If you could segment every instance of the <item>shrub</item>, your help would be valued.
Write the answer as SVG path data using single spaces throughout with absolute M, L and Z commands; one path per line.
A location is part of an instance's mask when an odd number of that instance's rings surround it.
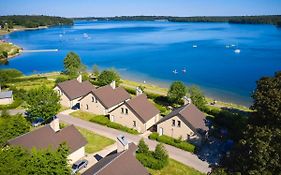
M 96 116 L 89 120 L 92 122 L 107 126 L 108 127 L 120 130 L 126 132 L 130 133 L 135 135 L 138 134 L 138 131 L 134 129 L 126 127 L 120 124 L 113 122 L 112 122 L 106 117 L 102 115 L 98 115 L 100 116 Z
M 137 152 L 140 153 L 148 154 L 149 153 L 149 149 L 147 144 L 145 143 L 143 139 L 142 139 L 139 141 L 138 148 Z
M 149 135 L 149 139 L 156 140 L 163 143 L 174 146 L 181 149 L 186 151 L 194 153 L 193 152 L 195 151 L 195 147 L 194 145 L 189 143 L 185 141 L 181 141 L 180 139 L 175 139 L 171 137 L 165 135 L 159 136 L 159 134 L 155 132 Z
M 164 144 L 157 144 L 157 145 L 154 152 L 153 153 L 153 157 L 156 159 L 160 160 L 164 162 L 167 162 L 168 160 L 168 154 L 166 150 L 163 145 Z
M 160 160 L 156 159 L 153 157 L 149 155 L 142 153 L 137 153 L 136 156 L 136 158 L 140 161 L 143 166 L 153 169 L 158 170 L 162 169 L 166 164 L 166 163 Z

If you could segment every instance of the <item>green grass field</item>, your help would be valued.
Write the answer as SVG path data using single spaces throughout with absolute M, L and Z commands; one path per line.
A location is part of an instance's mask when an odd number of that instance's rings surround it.
M 93 132 L 82 128 L 78 128 L 79 132 L 85 137 L 88 143 L 87 144 L 85 147 L 85 152 L 89 154 L 97 152 L 105 148 L 106 147 L 111 145 L 115 143 L 115 141 L 106 137 L 99 135 Z
M 204 174 L 194 169 L 183 164 L 172 159 L 169 159 L 169 164 L 165 167 L 163 169 L 159 170 L 148 169 L 149 173 L 151 173 L 153 175 L 204 175 Z

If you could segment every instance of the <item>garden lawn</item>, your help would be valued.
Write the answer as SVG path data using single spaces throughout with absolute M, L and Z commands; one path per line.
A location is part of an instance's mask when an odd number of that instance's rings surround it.
M 194 169 L 183 164 L 172 159 L 169 159 L 169 162 L 167 166 L 160 170 L 158 170 L 148 169 L 149 173 L 151 173 L 153 175 L 204 175 L 204 174 Z
M 81 118 L 79 119 L 90 121 L 93 117 L 97 116 L 97 115 L 86 112 L 85 112 L 78 110 L 76 111 L 71 113 L 70 115 L 75 116 L 73 117 Z
M 88 143 L 87 144 L 85 147 L 85 152 L 89 154 L 97 152 L 105 148 L 106 147 L 111 145 L 115 143 L 115 141 L 106 137 L 99 135 L 91 131 L 85 129 L 79 128 L 78 127 L 79 132 L 85 137 Z

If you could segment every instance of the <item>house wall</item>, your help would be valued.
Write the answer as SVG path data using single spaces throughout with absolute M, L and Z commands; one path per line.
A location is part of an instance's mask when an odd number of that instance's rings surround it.
M 95 103 L 95 101 L 92 101 L 92 97 L 94 97 L 94 95 L 90 93 L 91 94 L 89 94 L 82 99 L 80 101 L 80 109 L 84 111 L 93 113 L 94 114 L 101 115 L 105 115 L 107 114 L 106 111 L 105 107 L 100 103 L 98 99 L 97 98 Z M 88 108 L 87 110 L 87 106 L 88 104 Z
M 0 99 L 0 105 L 5 105 L 13 103 L 13 98 L 4 98 Z
M 73 164 L 74 163 L 80 159 L 85 156 L 85 147 L 81 147 L 81 148 L 77 150 L 69 155 L 68 155 L 67 159 L 68 157 L 69 163 L 69 164 Z
M 135 129 L 142 133 L 146 131 L 145 124 L 143 124 L 135 114 L 124 104 L 123 104 L 114 110 L 110 112 L 110 120 L 113 122 L 115 122 L 127 127 Z M 136 121 L 136 127 L 133 126 L 134 121 Z M 125 114 L 125 110 L 128 109 L 128 114 Z M 122 113 L 122 108 L 124 108 L 124 113 Z
M 158 114 L 152 118 L 145 123 L 145 129 L 147 130 L 151 127 L 156 123 L 158 122 L 160 118 L 160 114 Z
M 157 127 L 157 131 L 160 135 L 160 128 L 163 128 L 163 135 L 166 135 L 171 137 L 176 138 L 182 137 L 183 140 L 188 140 L 188 135 L 190 135 L 189 140 L 196 140 L 196 142 L 201 142 L 201 138 L 200 134 L 194 133 L 181 119 L 177 116 L 175 116 L 171 118 L 158 124 Z M 172 123 L 174 119 L 175 121 L 176 126 L 172 126 Z M 181 122 L 181 126 L 179 127 L 177 126 L 178 122 L 179 121 Z
M 67 96 L 62 92 L 60 88 L 56 86 L 54 89 L 59 95 L 60 97 L 60 104 L 65 107 L 70 107 L 71 109 L 72 105 L 71 107 L 71 102 Z

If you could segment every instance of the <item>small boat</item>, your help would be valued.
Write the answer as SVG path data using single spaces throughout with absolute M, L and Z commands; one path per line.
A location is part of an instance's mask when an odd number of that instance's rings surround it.
M 230 46 L 228 45 L 224 46 L 227 48 L 230 48 Z
M 237 45 L 232 44 L 231 47 L 235 47 Z
M 238 54 L 242 51 L 240 49 L 236 49 L 233 51 L 237 54 Z
M 60 38 L 64 36 L 62 35 L 61 33 L 59 36 Z
M 178 73 L 176 69 L 172 71 L 174 72 L 172 73 L 177 74 Z
M 83 36 L 84 38 L 88 38 L 89 37 L 87 33 L 84 33 Z
M 186 73 L 186 68 L 185 68 L 181 71 L 184 73 Z
M 196 45 L 191 46 L 194 48 L 195 48 L 199 47 Z

